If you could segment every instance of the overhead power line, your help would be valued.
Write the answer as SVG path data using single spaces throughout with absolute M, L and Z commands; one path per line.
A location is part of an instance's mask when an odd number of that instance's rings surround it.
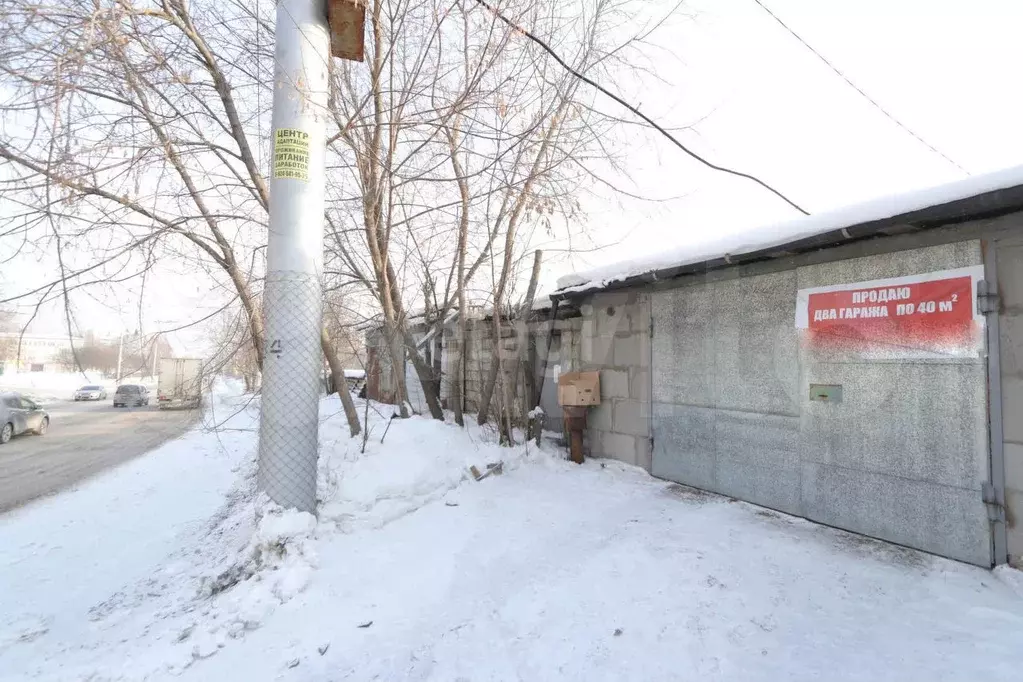
M 889 119 L 930 150 L 967 175 L 971 175 L 968 171 L 955 161 L 922 138 L 922 137 L 900 121 L 853 82 L 842 72 L 791 28 L 760 0 L 752 0 L 759 6 L 799 42 L 816 56 L 847 84 L 856 91 Z
M 670 133 L 633 105 L 573 68 L 542 40 L 506 17 L 485 0 L 476 0 L 477 3 L 489 11 L 502 22 L 537 45 L 555 60 L 563 68 L 577 79 L 589 85 L 627 109 L 656 130 L 689 156 L 710 168 L 721 172 L 753 181 L 777 196 L 804 215 L 809 215 L 809 213 L 772 186 L 752 175 L 724 167 L 713 163 L 689 149 Z

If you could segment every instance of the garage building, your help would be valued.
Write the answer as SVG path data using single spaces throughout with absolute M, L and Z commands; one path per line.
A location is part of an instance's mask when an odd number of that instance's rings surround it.
M 635 463 L 659 477 L 744 500 L 840 528 L 982 566 L 1023 561 L 1023 185 L 1023 167 L 922 192 L 894 197 L 741 235 L 722 245 L 680 252 L 563 278 L 554 302 L 581 311 L 582 324 L 560 331 L 561 369 L 601 370 L 602 404 L 589 413 L 587 440 L 591 454 Z

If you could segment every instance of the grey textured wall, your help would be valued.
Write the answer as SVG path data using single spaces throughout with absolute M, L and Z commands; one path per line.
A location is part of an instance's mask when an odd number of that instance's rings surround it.
M 652 471 L 655 475 L 736 497 L 836 526 L 985 566 L 990 562 L 990 532 L 980 486 L 988 477 L 985 359 L 865 361 L 857 357 L 811 350 L 801 344 L 794 323 L 797 289 L 916 274 L 982 263 L 979 241 L 964 242 L 809 266 L 782 272 L 703 283 L 651 294 L 654 445 Z M 841 403 L 810 402 L 810 383 L 839 384 L 844 388 Z

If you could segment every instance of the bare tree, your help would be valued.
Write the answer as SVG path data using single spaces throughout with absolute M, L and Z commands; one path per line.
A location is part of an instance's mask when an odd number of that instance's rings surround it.
M 268 200 L 265 166 L 272 66 L 271 2 L 254 6 L 245 0 L 8 0 L 0 9 L 0 85 L 7 92 L 0 155 L 9 169 L 0 192 L 23 210 L 0 219 L 0 234 L 16 235 L 39 252 L 55 253 L 59 274 L 52 281 L 18 296 L 63 301 L 71 328 L 70 294 L 98 283 L 145 277 L 157 263 L 171 259 L 188 265 L 226 305 L 236 302 L 248 350 L 257 369 L 262 366 L 264 335 L 260 308 Z M 369 0 L 368 65 L 331 61 L 331 115 L 336 125 L 328 140 L 328 250 L 324 275 L 328 291 L 350 294 L 355 288 L 372 298 L 384 325 L 403 411 L 407 396 L 402 369 L 410 361 L 433 417 L 442 419 L 440 359 L 434 345 L 456 318 L 461 342 L 471 305 L 489 305 L 496 325 L 527 274 L 518 264 L 532 251 L 535 234 L 553 234 L 558 218 L 572 219 L 578 209 L 577 195 L 592 179 L 591 163 L 609 159 L 604 133 L 611 124 L 578 89 L 575 80 L 514 29 L 471 0 Z M 607 38 L 626 16 L 626 0 L 577 0 L 568 6 L 553 0 L 510 0 L 501 11 L 545 38 L 580 72 L 605 74 L 622 49 Z M 336 354 L 340 341 L 328 318 L 321 345 L 332 369 L 345 369 Z M 458 347 L 453 369 L 456 387 L 465 362 Z M 411 319 L 424 320 L 425 330 L 413 330 Z
M 369 72 L 354 65 L 338 65 L 333 74 L 332 112 L 338 127 L 331 149 L 341 174 L 332 175 L 330 252 L 337 277 L 365 286 L 379 303 L 394 367 L 412 363 L 433 417 L 442 418 L 437 361 L 428 362 L 420 346 L 458 318 L 449 383 L 457 422 L 462 422 L 460 387 L 464 361 L 465 323 L 471 303 L 487 301 L 497 311 L 522 279 L 515 267 L 536 230 L 551 229 L 553 215 L 572 215 L 578 206 L 573 193 L 586 181 L 585 163 L 606 154 L 599 145 L 606 123 L 579 94 L 574 80 L 509 27 L 471 0 L 415 2 L 408 0 L 374 0 L 369 5 L 371 31 Z M 575 56 L 571 59 L 580 70 L 597 69 L 609 54 L 601 49 L 600 34 L 622 9 L 618 2 L 586 1 L 566 13 L 552 0 L 532 0 L 509 4 L 505 10 Z M 427 327 L 418 338 L 410 329 L 411 310 Z M 355 222 L 360 229 L 336 229 Z M 398 391 L 406 394 L 399 371 Z
M 266 211 L 267 191 L 242 122 L 236 90 L 228 84 L 238 69 L 227 56 L 243 52 L 237 43 L 215 57 L 202 31 L 216 32 L 219 40 L 226 39 L 225 14 L 209 14 L 201 24 L 185 2 L 121 2 L 9 3 L 5 22 L 3 74 L 17 95 L 6 111 L 31 115 L 35 120 L 31 135 L 8 134 L 0 144 L 0 157 L 9 161 L 19 174 L 16 190 L 34 192 L 43 200 L 37 218 L 53 226 L 53 243 L 113 237 L 114 247 L 101 250 L 87 271 L 135 257 L 140 249 L 152 245 L 185 257 L 199 257 L 207 273 L 222 275 L 245 309 L 254 348 L 261 362 L 263 339 L 251 255 L 259 245 L 260 210 Z M 85 272 L 79 269 L 61 274 L 78 287 Z M 55 213 L 56 206 L 74 203 L 76 211 Z M 241 184 L 247 196 L 228 189 Z
M 269 195 L 258 152 L 268 132 L 272 62 L 272 36 L 268 21 L 242 0 L 191 2 L 179 0 L 9 0 L 1 11 L 0 84 L 15 95 L 4 108 L 5 118 L 14 122 L 0 139 L 0 158 L 8 161 L 14 176 L 3 191 L 19 200 L 26 212 L 8 218 L 7 228 L 34 232 L 55 246 L 59 263 L 58 288 L 44 287 L 21 295 L 67 298 L 69 292 L 109 278 L 112 271 L 123 279 L 140 276 L 152 265 L 152 254 L 185 260 L 241 306 L 256 367 L 263 366 L 264 328 L 259 304 Z M 94 245 L 90 262 L 72 267 L 60 247 Z M 328 358 L 334 351 L 325 336 L 322 350 Z
M 244 311 L 236 304 L 223 310 L 206 323 L 204 331 L 205 335 L 210 341 L 210 346 L 216 350 L 206 360 L 207 372 L 223 374 L 242 379 L 247 393 L 256 391 L 259 387 L 259 372 L 247 327 Z

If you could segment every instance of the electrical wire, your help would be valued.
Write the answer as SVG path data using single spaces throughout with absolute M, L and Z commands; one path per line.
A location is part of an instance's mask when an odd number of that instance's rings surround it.
M 489 11 L 502 22 L 537 45 L 555 60 L 560 66 L 577 79 L 589 85 L 627 109 L 669 140 L 676 146 L 691 157 L 713 170 L 749 180 L 768 190 L 804 215 L 810 215 L 807 211 L 772 186 L 752 175 L 715 164 L 688 148 L 670 133 L 633 105 L 573 68 L 542 40 L 506 17 L 485 0 L 475 0 L 475 2 Z
M 817 57 L 847 84 L 851 87 L 894 123 L 934 153 L 940 156 L 946 161 L 964 173 L 969 176 L 969 172 L 958 163 L 926 141 L 922 137 L 900 121 L 853 82 L 841 71 L 807 42 L 764 4 L 761 0 L 752 0 L 759 6 L 790 34 Z

